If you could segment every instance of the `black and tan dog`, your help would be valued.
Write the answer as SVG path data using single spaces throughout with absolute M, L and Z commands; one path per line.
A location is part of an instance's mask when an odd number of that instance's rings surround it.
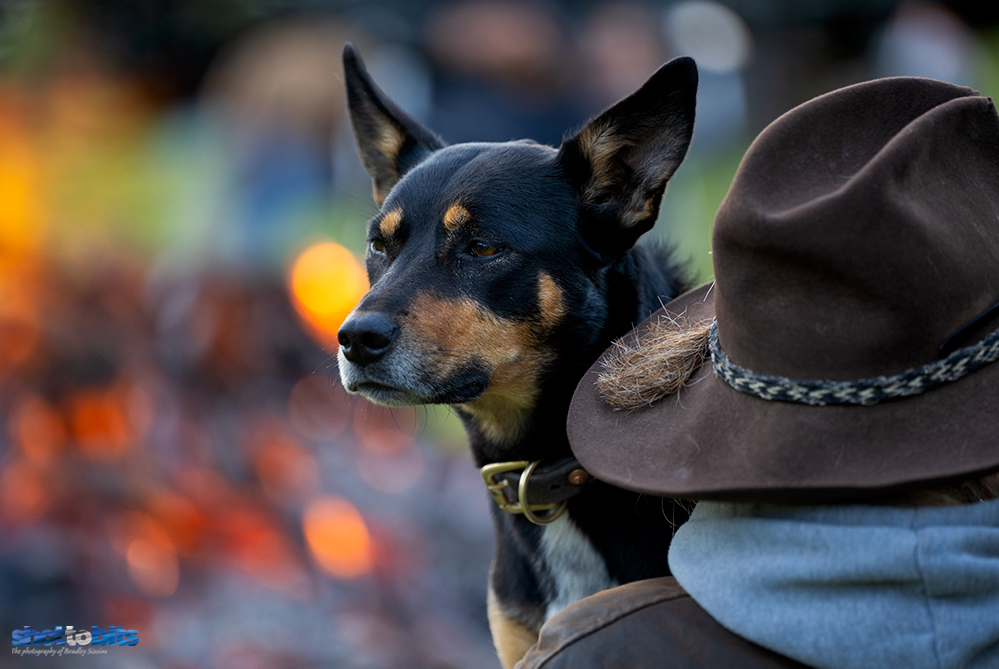
M 466 425 L 476 465 L 483 467 L 497 499 L 511 514 L 493 505 L 498 547 L 491 570 L 488 609 L 491 630 L 503 665 L 512 666 L 534 642 L 540 626 L 550 616 L 579 599 L 617 584 L 668 574 L 667 549 L 675 524 L 686 518 L 686 511 L 673 501 L 641 496 L 591 480 L 573 464 L 564 426 L 572 391 L 588 367 L 610 343 L 686 286 L 666 252 L 635 244 L 654 225 L 666 184 L 685 156 L 693 130 L 697 73 L 693 60 L 681 58 L 664 65 L 636 92 L 598 116 L 557 149 L 528 141 L 448 145 L 393 103 L 371 80 L 354 48 L 346 46 L 344 60 L 350 112 L 363 163 L 373 178 L 378 213 L 368 224 L 367 266 L 371 288 L 339 330 L 339 371 L 346 390 L 386 405 L 450 404 Z

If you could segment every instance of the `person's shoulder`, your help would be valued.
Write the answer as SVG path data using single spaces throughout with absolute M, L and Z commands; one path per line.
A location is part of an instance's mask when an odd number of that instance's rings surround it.
M 538 642 L 517 665 L 516 669 L 674 668 L 679 669 L 728 666 L 749 669 L 772 669 L 805 666 L 763 648 L 726 630 L 695 602 L 671 576 L 636 582 L 601 592 L 580 601 L 550 619 L 542 628 Z

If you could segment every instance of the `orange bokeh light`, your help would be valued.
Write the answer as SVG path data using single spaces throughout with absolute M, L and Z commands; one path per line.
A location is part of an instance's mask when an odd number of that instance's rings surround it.
M 303 522 L 305 536 L 313 555 L 320 566 L 333 576 L 346 579 L 359 577 L 371 572 L 373 565 L 373 549 L 369 531 L 361 515 L 353 505 L 343 499 L 335 497 L 323 497 L 312 501 L 305 510 Z
M 32 261 L 25 257 L 16 257 L 9 255 L 11 248 L 4 239 L 0 239 L 0 373 L 6 373 L 30 360 L 38 345 L 42 332 L 41 312 L 45 307 L 44 298 L 38 286 L 44 279 L 40 270 Z
M 225 524 L 221 529 L 226 539 L 228 552 L 235 565 L 261 582 L 275 588 L 287 588 L 295 583 L 299 575 L 294 553 L 281 529 L 269 513 L 251 504 L 237 502 L 237 506 L 218 516 L 214 521 Z
M 48 508 L 52 499 L 47 493 L 47 486 L 51 483 L 43 471 L 29 462 L 19 460 L 0 466 L 0 514 L 12 522 L 29 523 L 38 519 Z
M 113 394 L 103 390 L 84 390 L 76 394 L 70 401 L 70 414 L 73 431 L 81 449 L 86 455 L 101 459 L 111 459 L 122 455 L 127 449 L 130 437 L 127 418 L 122 407 Z
M 163 597 L 173 594 L 178 585 L 180 573 L 176 551 L 172 547 L 157 542 L 145 537 L 136 537 L 129 545 L 126 556 L 129 574 L 142 592 L 148 596 Z
M 11 437 L 20 447 L 25 456 L 35 464 L 42 465 L 51 463 L 67 437 L 64 422 L 59 412 L 40 396 L 28 393 L 23 397 L 13 411 L 8 428 Z
M 9 302 L 0 307 L 0 366 L 7 369 L 16 367 L 26 362 L 36 350 L 40 336 L 40 322 L 38 313 L 34 307 L 25 304 L 23 309 L 17 309 L 18 302 Z
M 366 273 L 362 265 L 349 250 L 334 242 L 322 242 L 309 247 L 296 258 L 289 274 L 289 288 L 296 310 L 308 327 L 313 337 L 322 345 L 336 345 L 336 333 L 344 319 L 369 288 Z
M 132 580 L 144 595 L 154 597 L 165 597 L 173 594 L 179 583 L 180 569 L 176 546 L 169 532 L 159 521 L 144 513 L 132 511 L 123 513 L 115 519 L 110 529 L 110 538 L 112 546 L 125 556 L 127 571 Z
M 150 420 L 150 409 L 143 394 L 126 382 L 118 382 L 108 387 L 91 387 L 80 390 L 70 397 L 67 404 L 69 422 L 78 445 L 84 455 L 98 460 L 113 460 L 125 455 L 130 448 L 141 440 Z
M 273 432 L 260 440 L 253 454 L 253 464 L 264 491 L 270 498 L 279 501 L 304 497 L 312 493 L 319 485 L 318 469 L 315 458 L 309 450 L 287 435 Z
M 153 515 L 162 525 L 166 529 L 177 548 L 179 554 L 186 555 L 193 555 L 200 547 L 205 523 L 203 516 L 194 503 L 182 496 L 169 491 L 163 490 L 150 495 L 148 506 Z
M 27 122 L 18 114 L 0 112 L 0 252 L 12 252 L 18 255 L 35 252 L 41 240 L 47 219 L 42 191 L 42 168 L 39 155 L 27 131 Z M 0 109 L 9 112 L 18 107 L 15 100 L 0 98 Z

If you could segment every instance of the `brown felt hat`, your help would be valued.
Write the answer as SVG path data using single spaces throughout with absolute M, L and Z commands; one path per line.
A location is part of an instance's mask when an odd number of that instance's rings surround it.
M 999 469 L 999 363 L 988 362 L 999 355 L 999 309 L 992 309 L 999 301 L 999 117 L 991 100 L 970 89 L 928 79 L 890 78 L 859 84 L 821 96 L 786 113 L 765 129 L 750 147 L 717 214 L 713 235 L 714 282 L 682 295 L 625 337 L 634 343 L 665 313 L 688 323 L 716 319 L 717 347 L 681 390 L 643 409 L 613 410 L 601 396 L 594 382 L 611 350 L 591 368 L 575 392 L 568 419 L 568 435 L 577 458 L 597 478 L 631 490 L 677 497 L 775 501 L 846 501 L 945 479 L 956 479 Z M 898 397 L 861 396 L 859 403 L 835 403 L 841 389 L 887 376 L 892 388 L 913 386 Z M 800 388 L 819 389 L 832 404 L 801 399 Z M 953 380 L 939 365 L 959 368 Z M 980 352 L 991 342 L 991 359 Z M 736 372 L 726 372 L 725 357 Z

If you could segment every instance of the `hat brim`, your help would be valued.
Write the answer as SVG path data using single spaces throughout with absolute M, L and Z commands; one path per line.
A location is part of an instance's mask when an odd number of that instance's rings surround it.
M 919 395 L 868 406 L 818 406 L 762 399 L 736 390 L 714 375 L 709 358 L 692 376 L 684 388 L 651 406 L 629 411 L 613 410 L 600 396 L 595 383 L 609 350 L 591 367 L 574 392 L 566 426 L 574 454 L 591 474 L 606 482 L 633 491 L 680 498 L 815 503 L 872 499 L 927 482 L 965 477 L 999 469 L 999 412 L 997 408 L 999 364 L 992 363 L 954 382 L 943 384 Z M 714 318 L 713 284 L 709 283 L 683 294 L 650 317 L 625 337 L 639 336 L 664 314 L 692 322 Z

